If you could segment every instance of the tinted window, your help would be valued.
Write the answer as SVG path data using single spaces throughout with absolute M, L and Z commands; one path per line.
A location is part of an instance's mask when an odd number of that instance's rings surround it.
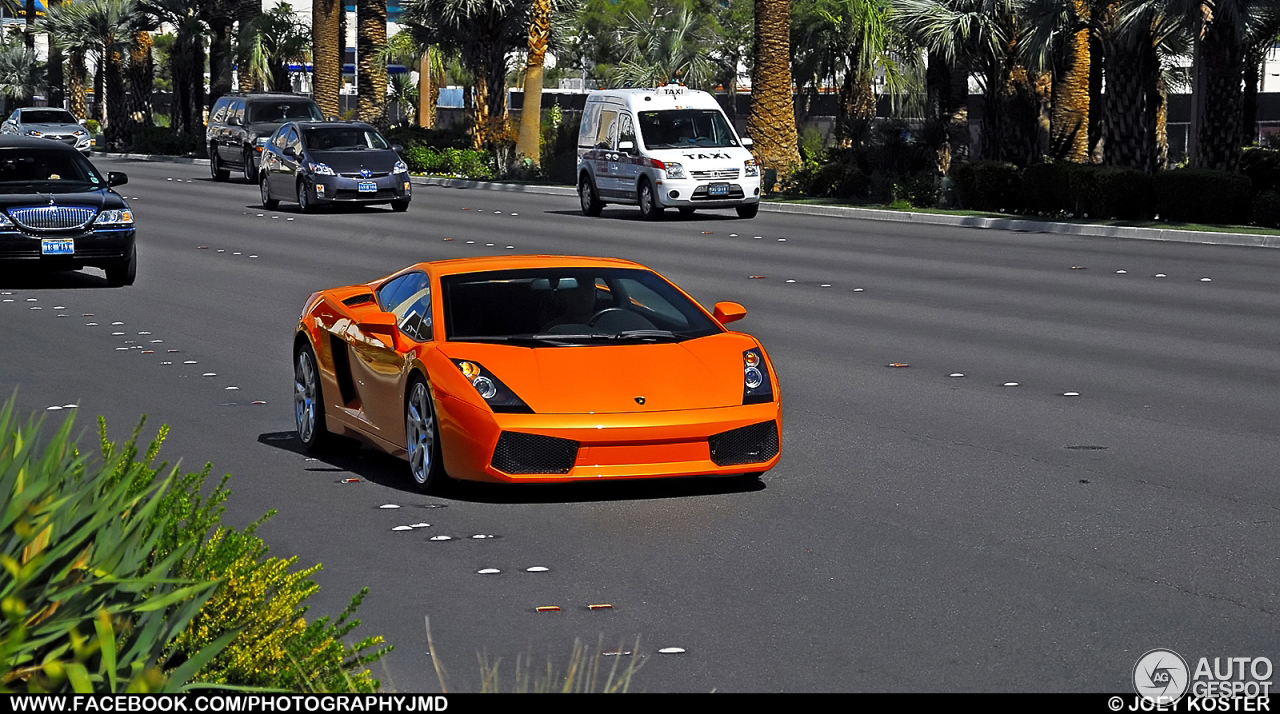
M 304 135 L 307 148 L 317 151 L 333 151 L 375 149 L 388 149 L 389 145 L 385 140 L 376 130 L 353 127 L 322 127 L 305 129 Z
M 652 111 L 640 112 L 638 116 L 642 136 L 646 147 L 652 149 L 664 148 L 719 147 L 738 146 L 737 140 L 720 111 L 712 109 L 702 110 L 687 109 L 683 110 Z
M 75 119 L 68 111 L 56 109 L 26 109 L 21 114 L 21 121 L 25 123 L 60 123 L 73 124 L 77 123 Z
M 600 116 L 596 138 L 595 148 L 600 149 L 613 149 L 615 145 L 617 134 L 617 111 L 609 109 L 600 111 Z
M 287 124 L 276 131 L 271 140 L 271 143 L 278 148 L 282 149 L 285 145 L 286 132 L 291 128 Z
M 324 119 L 314 102 L 304 99 L 296 100 L 257 101 L 250 105 L 248 115 L 248 123 L 276 123 L 294 120 L 306 121 L 310 120 L 319 121 Z
M 106 187 L 106 182 L 87 161 L 75 150 L 50 150 L 22 147 L 0 148 L 0 192 L 13 193 L 27 193 L 37 191 L 76 191 L 91 187 Z
M 233 117 L 239 121 L 241 125 L 245 124 L 244 118 L 245 110 L 244 102 L 239 100 L 233 100 L 228 110 L 228 118 Z
M 299 159 L 302 154 L 301 144 L 296 131 L 290 126 L 285 142 L 286 146 L 293 148 Z
M 432 335 L 431 324 L 431 294 L 429 277 L 421 272 L 412 272 L 392 280 L 379 289 L 377 297 L 380 308 L 396 316 L 399 329 L 410 338 L 420 341 L 430 340 Z
M 221 123 L 225 121 L 227 114 L 227 109 L 230 104 L 230 99 L 226 98 L 220 98 L 215 104 L 211 112 L 210 119 L 210 123 Z
M 518 338 L 536 335 L 573 335 L 614 336 L 638 330 L 671 331 L 676 339 L 692 339 L 722 331 L 697 305 L 656 274 L 646 270 L 611 268 L 573 269 L 553 268 L 486 272 L 449 276 L 441 279 L 447 338 L 453 340 Z

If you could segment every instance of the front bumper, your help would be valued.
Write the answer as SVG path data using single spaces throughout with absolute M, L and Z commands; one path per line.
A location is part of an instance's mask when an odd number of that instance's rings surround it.
M 91 136 L 87 133 L 83 136 L 76 136 L 73 134 L 43 134 L 39 137 L 49 140 L 59 142 L 73 147 L 86 156 L 90 155 L 92 144 Z
M 314 176 L 312 180 L 314 189 L 315 199 L 318 203 L 376 204 L 411 199 L 411 186 L 409 174 L 392 173 L 387 175 L 365 179 L 339 175 L 333 176 Z M 359 192 L 359 184 L 368 182 L 375 183 L 377 191 L 373 192 Z
M 735 179 L 715 180 L 687 179 L 673 179 L 667 178 L 654 182 L 663 207 L 720 208 L 729 208 L 758 203 L 760 199 L 761 182 L 759 177 L 744 176 Z M 729 194 L 722 196 L 709 195 L 711 184 L 728 184 Z
M 74 270 L 87 265 L 103 267 L 128 259 L 134 249 L 136 229 L 114 229 L 69 234 L 53 232 L 37 235 L 20 232 L 0 232 L 0 260 L 11 265 L 15 263 L 52 270 Z M 69 255 L 43 255 L 41 239 L 74 239 L 74 252 Z
M 456 479 L 513 483 L 560 483 L 608 479 L 639 479 L 696 476 L 727 476 L 768 471 L 780 458 L 781 402 L 706 409 L 614 414 L 497 414 L 436 391 L 435 398 L 446 472 Z M 743 443 L 743 435 L 760 443 L 755 446 Z

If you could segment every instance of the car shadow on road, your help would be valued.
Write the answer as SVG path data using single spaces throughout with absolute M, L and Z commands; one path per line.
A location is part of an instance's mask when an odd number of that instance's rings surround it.
M 607 208 L 601 213 L 600 218 L 646 223 L 689 223 L 731 221 L 737 222 L 743 220 L 731 213 L 714 213 L 700 212 L 687 216 L 679 213 L 673 209 L 666 210 L 661 218 L 656 221 L 649 221 L 643 218 L 637 209 L 633 206 L 619 206 L 615 208 Z M 583 217 L 580 210 L 545 210 L 544 213 L 550 215 L 573 216 Z M 705 209 L 721 211 L 727 209 Z
M 108 287 L 106 279 L 100 275 L 81 271 L 60 271 L 46 272 L 38 270 L 21 270 L 0 268 L 0 288 L 9 289 L 39 289 L 43 290 L 104 288 Z
M 465 502 L 518 504 L 648 500 L 762 491 L 766 485 L 758 478 L 720 477 L 716 478 L 685 478 L 533 485 L 494 484 L 465 481 L 448 481 L 427 495 Z M 316 456 L 308 471 L 333 474 L 335 479 L 357 478 L 411 494 L 420 494 L 411 481 L 406 462 L 374 449 L 350 443 Z M 294 430 L 259 434 L 258 443 L 307 456 Z

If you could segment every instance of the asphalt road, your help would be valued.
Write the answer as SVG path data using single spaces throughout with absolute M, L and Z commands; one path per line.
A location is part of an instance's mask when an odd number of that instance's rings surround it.
M 316 215 L 261 210 L 254 185 L 211 183 L 204 167 L 98 160 L 100 168 L 126 171 L 140 232 L 137 285 L 109 290 L 99 272 L 3 278 L 0 311 L 0 392 L 16 388 L 23 411 L 79 402 L 78 421 L 91 447 L 94 415 L 105 414 L 112 437 L 126 437 L 141 414 L 173 429 L 161 455 L 233 475 L 227 521 L 243 526 L 270 508 L 279 511 L 260 531 L 277 554 L 324 566 L 311 615 L 336 614 L 361 586 L 370 586 L 357 634 L 382 634 L 397 648 L 375 672 L 389 690 L 430 692 L 439 688 L 426 643 L 425 615 L 453 690 L 479 687 L 478 651 L 497 659 L 507 683 L 518 655 L 565 665 L 574 640 L 644 658 L 633 688 L 651 691 L 1130 691 L 1133 665 L 1149 648 L 1171 648 L 1188 659 L 1262 655 L 1280 663 L 1277 630 L 1280 481 L 1280 251 L 1013 233 L 763 213 L 747 222 L 724 212 L 643 224 L 634 209 L 609 207 L 598 220 L 580 216 L 574 198 L 420 187 L 406 215 L 384 208 Z M 457 488 L 437 497 L 412 491 L 404 463 L 370 451 L 316 462 L 302 456 L 292 438 L 290 336 L 303 302 L 313 290 L 372 280 L 416 261 L 497 253 L 572 253 L 626 257 L 656 268 L 704 303 L 737 300 L 750 310 L 740 328 L 761 337 L 777 364 L 784 402 L 783 460 L 751 491 L 714 483 L 655 483 L 543 489 Z M 393 533 L 393 526 L 421 521 L 431 528 Z

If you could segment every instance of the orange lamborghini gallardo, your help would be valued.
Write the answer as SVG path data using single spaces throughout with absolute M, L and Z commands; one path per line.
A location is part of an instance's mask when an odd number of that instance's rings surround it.
M 313 451 L 335 436 L 353 437 L 408 461 L 413 479 L 424 491 L 446 478 L 498 482 L 549 482 L 687 476 L 757 476 L 777 464 L 780 452 L 781 408 L 777 377 L 766 351 L 754 337 L 724 328 L 747 313 L 738 303 L 721 302 L 710 312 L 654 271 L 626 260 L 554 256 L 505 256 L 420 263 L 372 283 L 329 289 L 308 297 L 294 339 L 294 397 L 297 432 L 306 450 Z

